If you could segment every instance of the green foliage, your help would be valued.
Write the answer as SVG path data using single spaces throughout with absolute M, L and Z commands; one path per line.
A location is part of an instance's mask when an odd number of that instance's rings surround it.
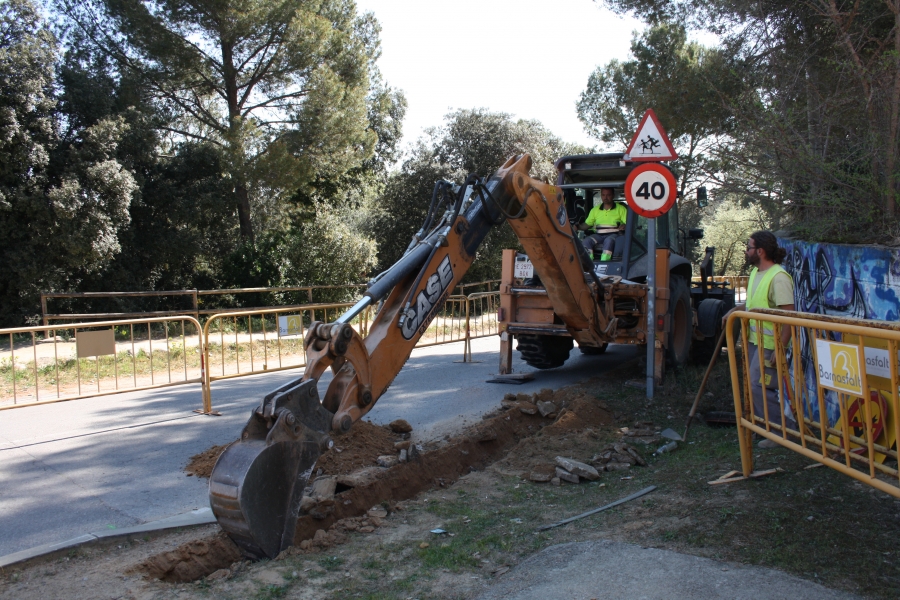
M 469 172 L 488 177 L 511 156 L 527 152 L 533 157 L 532 176 L 552 181 L 557 179 L 553 161 L 563 155 L 584 152 L 583 148 L 569 145 L 553 135 L 537 121 L 515 120 L 507 114 L 478 109 L 457 111 L 446 116 L 444 125 L 427 130 L 426 136 L 419 140 L 398 172 L 391 174 L 378 204 L 378 211 L 368 228 L 378 241 L 378 269 L 387 268 L 401 256 L 415 233 L 425 220 L 435 182 L 441 179 L 461 182 Z M 492 230 L 479 249 L 475 261 L 463 281 L 477 281 L 499 278 L 501 249 L 520 247 L 510 227 L 503 225 Z
M 281 203 L 299 191 L 308 193 L 317 178 L 334 179 L 372 158 L 378 135 L 370 126 L 367 98 L 378 49 L 378 26 L 371 14 L 357 16 L 353 3 L 337 0 L 309 3 L 297 0 L 274 3 L 262 0 L 240 2 L 126 1 L 98 0 L 90 1 L 59 0 L 60 8 L 92 43 L 114 58 L 119 71 L 140 77 L 158 103 L 176 118 L 164 127 L 176 140 L 201 140 L 217 146 L 233 190 L 226 200 L 237 210 L 242 241 L 254 242 L 254 219 L 267 229 L 279 224 Z
M 223 279 L 226 285 L 250 287 L 272 287 L 306 285 L 345 285 L 349 283 L 363 283 L 375 265 L 376 249 L 375 242 L 365 236 L 354 223 L 357 217 L 356 211 L 347 207 L 340 208 L 318 205 L 313 221 L 296 223 L 285 231 L 268 232 L 259 238 L 255 244 L 242 244 L 224 260 Z M 348 291 L 331 292 L 323 291 L 317 294 L 317 301 L 349 301 Z M 257 306 L 261 304 L 255 298 L 245 298 L 242 302 Z
M 6 323 L 21 322 L 40 291 L 71 284 L 86 273 L 97 272 L 121 250 L 119 235 L 131 220 L 128 208 L 137 187 L 132 175 L 116 158 L 116 149 L 128 127 L 121 118 L 102 119 L 82 129 L 71 130 L 66 140 L 60 136 L 53 88 L 58 44 L 29 0 L 13 0 L 0 5 L 0 132 L 0 236 L 4 241 L 0 253 L 0 314 Z
M 606 143 L 615 151 L 625 151 L 646 109 L 653 108 L 680 156 L 671 164 L 685 198 L 691 198 L 699 185 L 707 185 L 716 178 L 723 165 L 716 154 L 716 146 L 733 131 L 734 118 L 729 109 L 729 100 L 739 93 L 743 82 L 733 74 L 731 66 L 721 50 L 705 47 L 688 41 L 686 28 L 678 24 L 662 22 L 634 36 L 631 46 L 632 59 L 623 62 L 614 60 L 592 73 L 577 105 L 579 117 L 590 134 Z M 696 226 L 699 216 L 689 202 L 680 202 L 681 225 L 686 228 Z
M 614 11 L 635 13 L 654 26 L 675 22 L 689 28 L 716 32 L 721 38 L 719 75 L 704 82 L 722 101 L 722 106 L 732 123 L 727 137 L 718 141 L 713 152 L 719 167 L 714 180 L 722 192 L 758 204 L 771 215 L 775 227 L 791 227 L 796 235 L 815 241 L 850 242 L 895 242 L 900 231 L 897 205 L 900 174 L 900 93 L 900 29 L 896 28 L 897 3 L 871 0 L 849 3 L 816 0 L 801 3 L 779 0 L 762 4 L 748 0 L 604 0 Z
M 319 3 L 215 2 L 57 2 L 56 24 L 65 44 L 65 54 L 29 0 L 16 0 L 0 5 L 0 211 L 0 310 L 4 324 L 19 324 L 38 311 L 38 292 L 206 288 L 353 282 L 366 279 L 375 249 L 362 227 L 397 153 L 406 105 L 403 94 L 384 83 L 377 69 L 379 26 L 371 15 L 356 15 L 354 4 L 338 0 Z M 171 308 L 163 298 L 81 301 L 76 312 L 125 312 Z M 313 257 L 322 248 L 341 260 L 326 264 Z M 53 301 L 60 312 L 77 308 L 67 300 Z
M 701 222 L 704 232 L 703 244 L 716 248 L 714 271 L 716 275 L 734 275 L 746 273 L 745 249 L 750 234 L 756 231 L 769 229 L 771 225 L 767 215 L 758 204 L 743 206 L 731 199 L 725 199 L 717 202 L 708 209 Z

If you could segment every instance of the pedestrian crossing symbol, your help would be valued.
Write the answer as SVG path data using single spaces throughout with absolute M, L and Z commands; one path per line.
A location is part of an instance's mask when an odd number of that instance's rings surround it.
M 676 160 L 678 156 L 665 131 L 652 109 L 647 109 L 626 152 L 625 159 L 633 162 L 650 161 L 665 161 Z

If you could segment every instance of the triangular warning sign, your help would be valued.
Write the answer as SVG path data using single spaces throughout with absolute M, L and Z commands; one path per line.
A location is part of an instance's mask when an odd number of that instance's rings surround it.
M 649 161 L 670 161 L 679 158 L 660 122 L 652 109 L 647 109 L 626 152 L 626 159 L 634 162 Z

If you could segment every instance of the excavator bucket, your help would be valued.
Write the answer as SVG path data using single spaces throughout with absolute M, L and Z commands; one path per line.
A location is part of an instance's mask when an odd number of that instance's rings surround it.
M 254 410 L 238 441 L 228 447 L 219 458 L 211 474 L 209 493 L 211 507 L 219 523 L 246 555 L 252 558 L 275 557 L 292 544 L 303 491 L 321 453 L 332 446 L 332 442 L 326 433 L 333 415 L 321 406 L 314 379 L 290 384 L 268 395 L 260 407 Z

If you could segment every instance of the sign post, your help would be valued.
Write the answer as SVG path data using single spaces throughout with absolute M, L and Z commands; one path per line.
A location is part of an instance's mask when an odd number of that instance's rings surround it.
M 647 244 L 648 254 L 648 273 L 647 277 L 648 291 L 647 330 L 646 387 L 646 397 L 651 400 L 654 396 L 655 374 L 655 354 L 656 338 L 655 334 L 656 300 L 656 218 L 648 218 L 648 239 Z
M 654 398 L 656 334 L 656 299 L 657 295 L 656 276 L 656 217 L 666 213 L 673 205 L 677 196 L 676 188 L 677 184 L 672 173 L 667 167 L 655 162 L 647 162 L 632 170 L 625 183 L 625 194 L 628 204 L 635 213 L 647 218 L 648 222 L 647 238 L 648 266 L 647 283 L 648 287 L 647 316 L 647 361 L 646 382 L 647 398 Z

